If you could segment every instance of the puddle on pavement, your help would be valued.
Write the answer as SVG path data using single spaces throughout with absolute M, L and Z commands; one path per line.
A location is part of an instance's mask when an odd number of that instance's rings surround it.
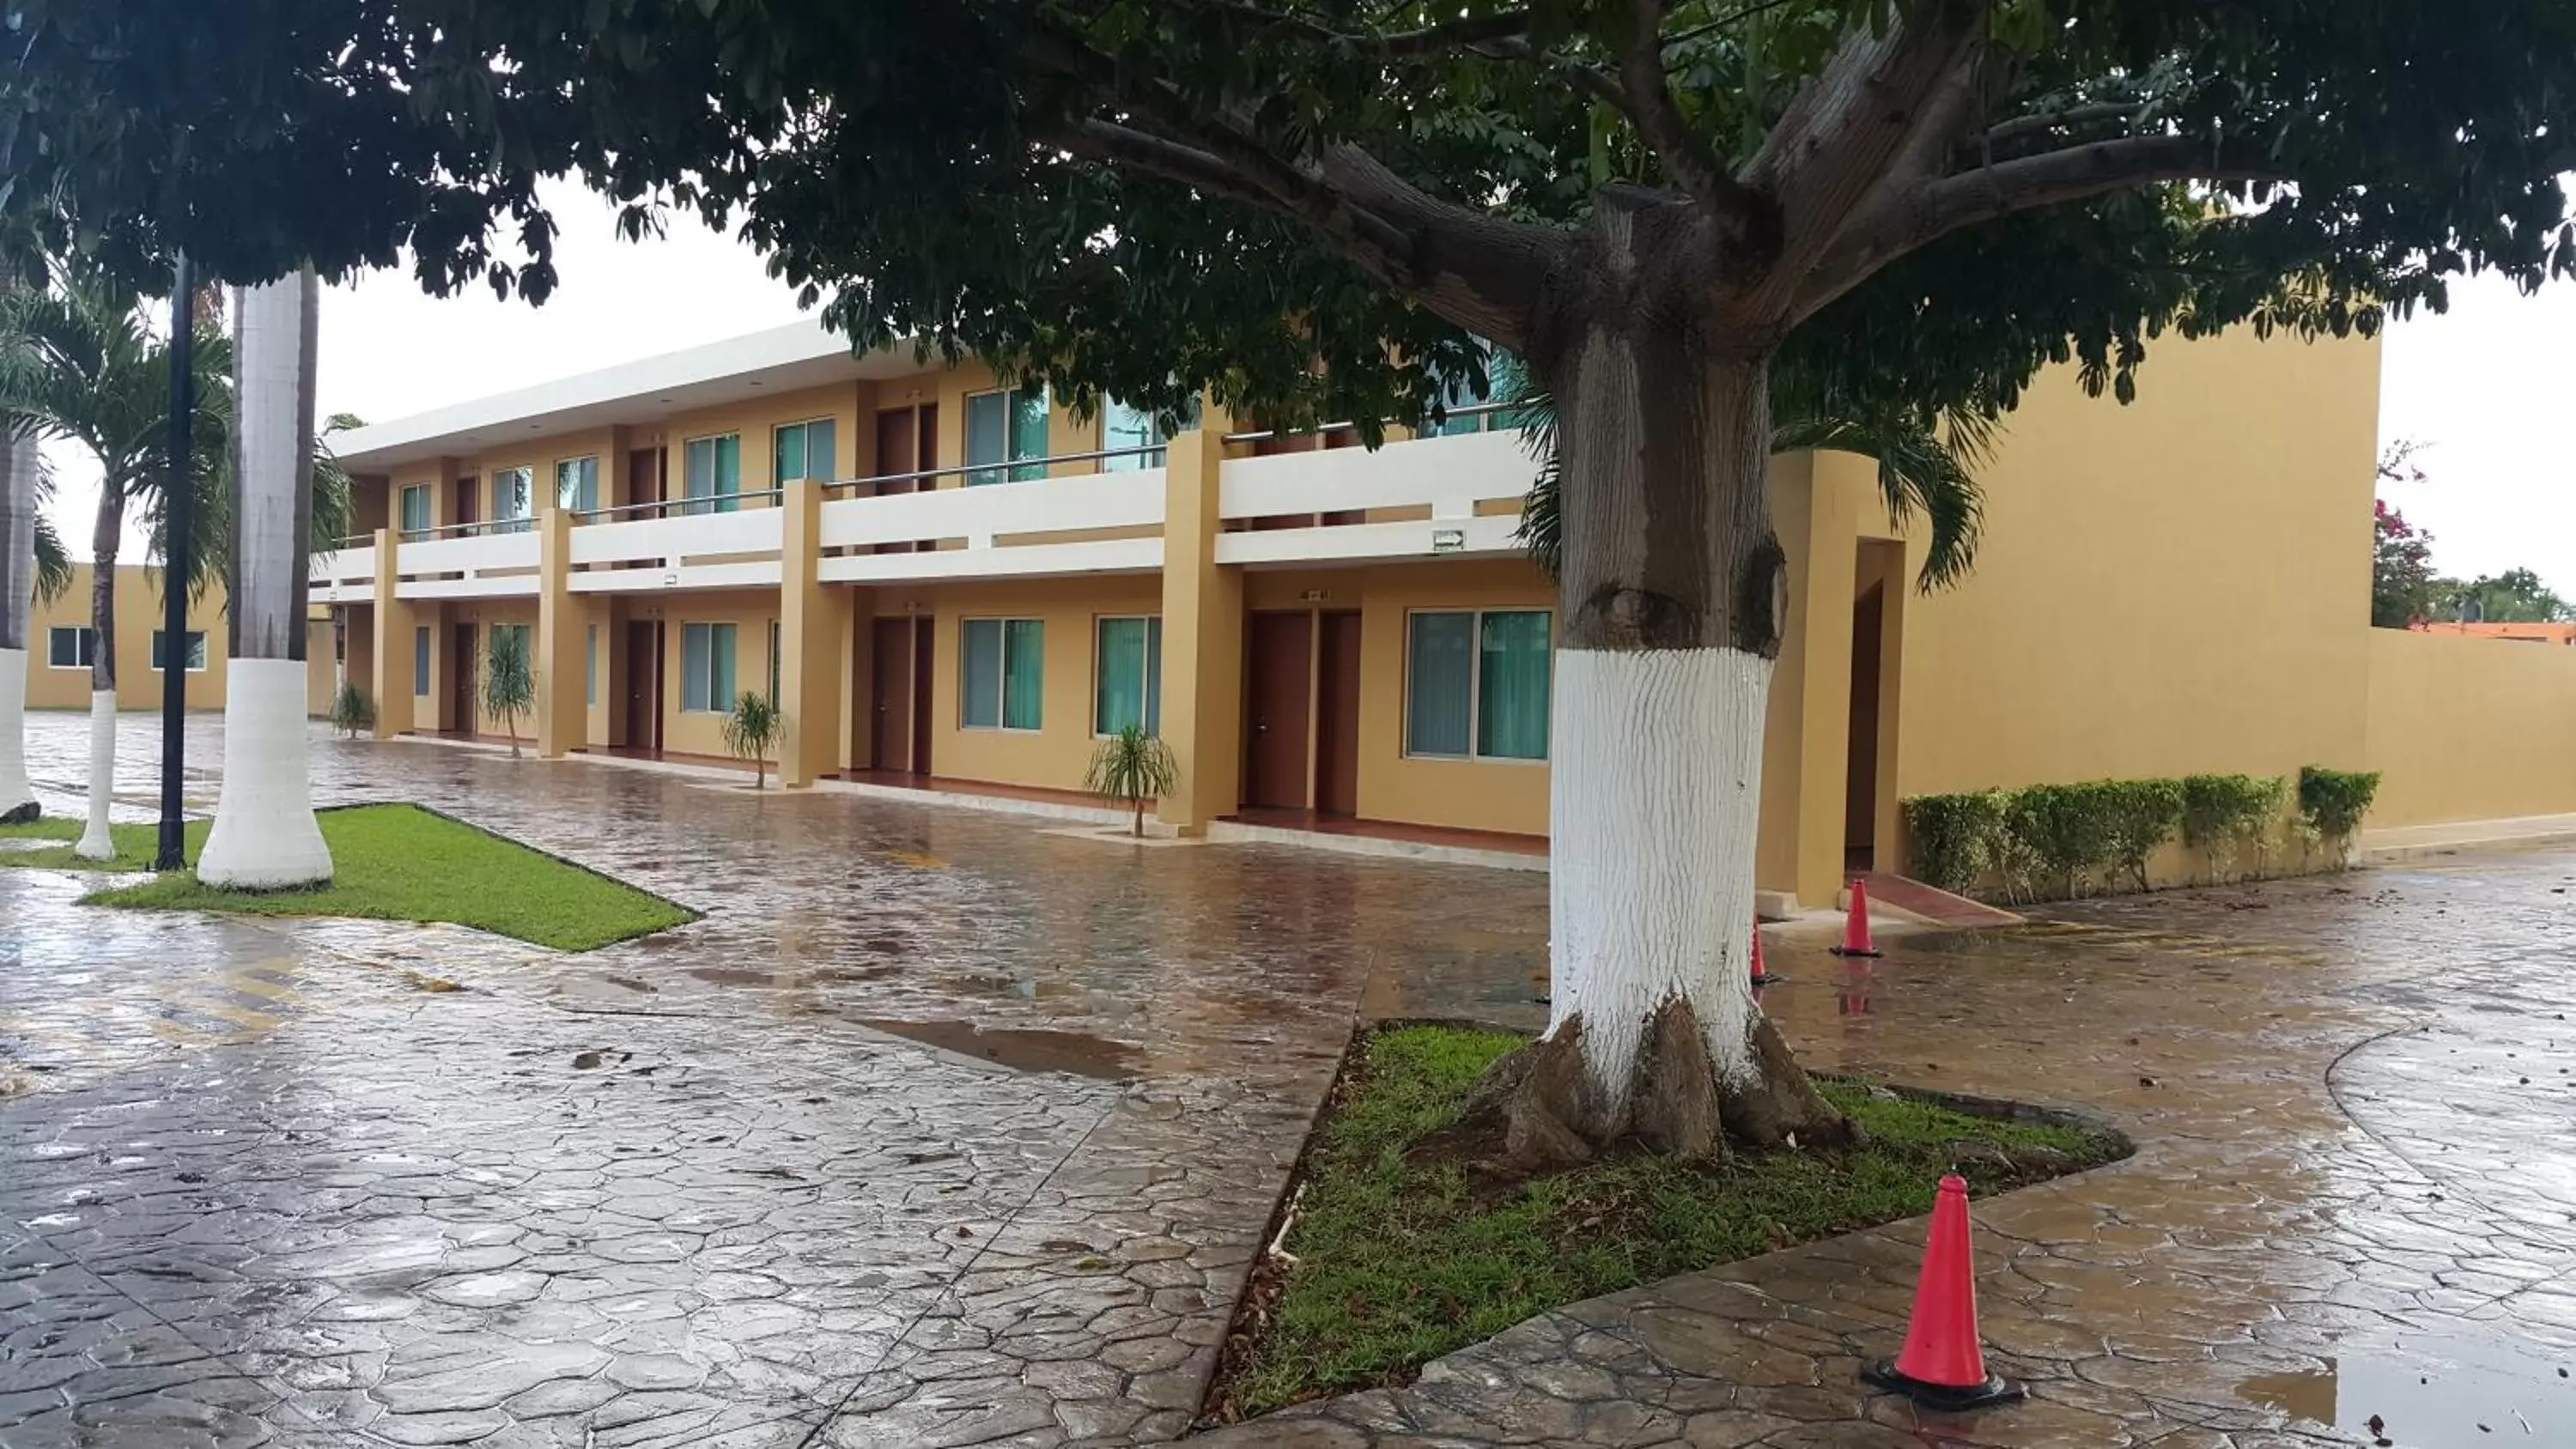
M 1126 1044 L 1083 1034 L 1040 1029 L 984 1029 L 962 1020 L 910 1021 L 862 1018 L 859 1024 L 893 1035 L 1023 1071 L 1052 1071 L 1105 1080 L 1118 1080 L 1136 1076 L 1144 1063 L 1141 1051 Z
M 742 986 L 782 989 L 802 989 L 820 985 L 849 984 L 880 980 L 895 975 L 898 969 L 891 966 L 860 968 L 819 968 L 807 970 L 763 970 L 729 967 L 698 967 L 687 970 L 688 976 L 715 985 Z
M 2348 1348 L 2319 1371 L 2261 1376 L 2241 1382 L 2237 1393 L 2246 1400 L 2403 1449 L 2489 1449 L 2517 1443 L 2553 1446 L 2576 1445 L 2576 1362 L 2576 1354 L 2559 1356 L 2501 1341 L 2439 1335 L 2409 1335 L 2384 1349 Z

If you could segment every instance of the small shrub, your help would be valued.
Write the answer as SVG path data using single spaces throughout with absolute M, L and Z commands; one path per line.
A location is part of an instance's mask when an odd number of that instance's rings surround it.
M 344 682 L 333 700 L 329 717 L 331 725 L 345 736 L 354 738 L 359 733 L 373 730 L 376 722 L 375 710 L 369 697 L 352 682 Z
M 1086 772 L 1085 787 L 1105 799 L 1132 810 L 1132 834 L 1141 838 L 1144 802 L 1170 792 L 1177 784 L 1178 767 L 1165 743 L 1132 722 L 1100 742 Z
M 727 749 L 738 758 L 747 759 L 755 764 L 755 790 L 765 789 L 765 766 L 769 752 L 778 739 L 783 725 L 783 716 L 766 694 L 748 690 L 742 692 L 720 728 Z
M 2153 853 L 2176 835 L 2182 823 L 2185 796 L 2180 782 L 2168 779 L 2100 782 L 2091 797 L 2104 812 L 2105 845 L 2110 864 L 2126 870 L 2138 891 L 2150 889 L 2146 864 Z
M 2240 850 L 2251 852 L 2255 875 L 2261 873 L 2273 823 L 2279 813 L 2287 784 L 2283 776 L 2198 774 L 2183 778 L 2182 836 L 2186 844 L 2201 851 L 2209 861 L 2211 883 L 2219 882 Z
M 2006 813 L 2009 831 L 2027 845 L 2030 856 L 2051 875 L 2063 879 L 2069 898 L 2081 896 L 2084 871 L 2106 866 L 2110 861 L 2111 826 L 2107 792 L 2108 781 L 2075 784 L 2029 786 L 2013 793 Z
M 503 721 L 513 758 L 520 757 L 519 720 L 534 709 L 534 678 L 527 626 L 495 625 L 491 631 L 481 692 L 484 710 Z
M 2305 765 L 2300 772 L 2297 789 L 2298 808 L 2302 822 L 2319 839 L 2341 848 L 2356 830 L 2372 804 L 2381 777 L 2378 772 L 2350 772 Z
M 1989 872 L 1999 866 L 1998 838 L 2003 833 L 2007 793 L 1993 790 L 1908 798 L 1902 807 L 1910 841 L 1910 864 L 1915 876 L 1940 889 L 1961 895 L 1971 892 Z

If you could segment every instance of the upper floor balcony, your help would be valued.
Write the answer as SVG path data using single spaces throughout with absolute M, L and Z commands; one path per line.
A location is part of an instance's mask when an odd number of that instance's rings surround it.
M 1172 492 L 1165 462 L 1169 449 L 1207 445 L 1197 434 L 1166 443 L 1017 458 L 1001 469 L 982 462 L 822 483 L 812 536 L 819 582 L 855 585 L 1158 572 Z M 1516 429 L 1498 426 L 1506 405 L 1455 410 L 1449 434 L 1391 441 L 1381 448 L 1307 447 L 1260 432 L 1226 434 L 1217 467 L 1215 562 L 1248 568 L 1366 564 L 1430 558 L 1515 556 L 1520 506 L 1537 473 Z M 564 528 L 566 587 L 577 593 L 643 593 L 780 587 L 790 519 L 783 488 L 574 510 Z M 325 605 L 370 602 L 387 582 L 403 600 L 533 598 L 544 581 L 543 538 L 551 520 L 514 518 L 379 533 L 312 556 L 311 600 Z

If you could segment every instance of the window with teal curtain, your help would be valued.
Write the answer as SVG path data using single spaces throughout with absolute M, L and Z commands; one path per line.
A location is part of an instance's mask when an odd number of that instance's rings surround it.
M 1003 684 L 1002 728 L 1032 731 L 1042 729 L 1044 622 L 1032 619 L 1003 620 L 1004 679 Z
M 768 700 L 774 710 L 780 697 L 782 624 L 778 619 L 769 622 L 768 643 Z
M 775 433 L 773 484 L 781 488 L 789 481 L 801 479 L 829 480 L 833 474 L 837 427 L 832 419 L 823 419 L 779 427 Z
M 691 623 L 683 625 L 682 706 L 683 712 L 729 713 L 735 696 L 736 626 L 729 623 Z
M 998 728 L 1001 722 L 1002 666 L 1002 622 L 996 619 L 969 619 L 962 622 L 960 724 L 964 728 Z
M 1048 398 L 1043 389 L 1016 388 L 968 395 L 967 406 L 966 462 L 973 470 L 965 478 L 970 487 L 1003 481 L 1002 469 L 985 466 L 1046 457 L 1048 450 Z M 1010 481 L 1025 481 L 1045 477 L 1045 466 L 1035 463 L 1009 470 Z
M 1145 727 L 1148 733 L 1159 735 L 1159 712 L 1162 677 L 1162 620 L 1156 615 L 1147 620 Z
M 415 628 L 415 696 L 426 697 L 431 693 L 432 634 L 430 627 L 420 626 Z
M 432 493 L 430 484 L 408 485 L 401 490 L 401 528 L 406 535 L 425 534 L 432 526 Z
M 1406 752 L 1411 755 L 1467 757 L 1473 738 L 1474 679 L 1476 618 L 1472 612 L 1415 612 L 1408 617 Z
M 525 467 L 496 469 L 491 477 L 492 519 L 495 532 L 524 532 L 530 529 L 534 513 L 531 470 Z
M 1551 616 L 1545 611 L 1493 611 L 1481 616 L 1477 690 L 1477 756 L 1535 761 L 1547 759 L 1550 716 Z
M 1153 657 L 1159 634 L 1159 619 L 1131 618 L 1102 618 L 1096 624 L 1095 734 L 1103 736 L 1114 735 L 1132 723 L 1152 732 L 1157 730 L 1159 667 Z
M 689 513 L 730 512 L 738 509 L 740 445 L 738 434 L 687 440 L 684 449 L 683 497 L 694 501 L 682 511 Z

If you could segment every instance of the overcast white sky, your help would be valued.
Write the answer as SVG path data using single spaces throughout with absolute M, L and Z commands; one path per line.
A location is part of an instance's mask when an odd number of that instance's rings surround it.
M 675 221 L 668 237 L 635 245 L 616 239 L 608 204 L 561 184 L 550 198 L 563 231 L 557 246 L 561 286 L 543 308 L 495 300 L 486 289 L 445 301 L 426 297 L 407 274 L 381 273 L 324 294 L 319 408 L 380 421 L 605 365 L 782 324 L 799 316 L 789 289 L 768 277 L 755 253 L 688 220 Z M 2420 440 L 2427 483 L 2384 490 L 2410 519 L 2434 533 L 2436 566 L 2463 577 L 2528 565 L 2566 594 L 2576 595 L 2576 394 L 2569 390 L 2565 350 L 2576 337 L 2576 284 L 2562 283 L 2530 298 L 2491 278 L 2457 286 L 2450 312 L 2392 326 L 2384 353 L 2381 436 Z M 96 483 L 75 456 L 49 449 L 59 477 L 54 516 L 75 553 L 85 556 Z M 129 538 L 125 557 L 139 558 L 139 542 Z M 2152 360 L 2142 384 L 2155 386 Z

